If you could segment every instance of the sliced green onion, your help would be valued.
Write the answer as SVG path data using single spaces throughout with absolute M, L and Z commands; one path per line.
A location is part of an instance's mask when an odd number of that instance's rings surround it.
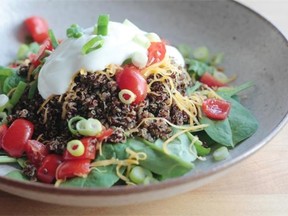
M 84 136 L 95 136 L 102 132 L 102 125 L 100 121 L 96 119 L 90 118 L 88 120 L 84 119 L 80 121 L 78 121 L 76 125 L 76 130 L 77 128 L 78 133 Z
M 130 104 L 134 102 L 136 98 L 136 95 L 131 91 L 127 89 L 122 89 L 119 93 L 118 95 L 121 102 L 125 104 Z
M 56 38 L 54 33 L 53 30 L 49 29 L 48 32 L 49 37 L 51 41 L 53 48 L 56 49 L 59 44 L 57 39 Z
M 142 184 L 144 181 L 146 177 L 152 178 L 152 174 L 151 171 L 140 166 L 136 166 L 134 167 L 133 167 L 129 174 L 129 177 L 132 182 L 136 184 Z
M 79 38 L 83 35 L 83 31 L 81 27 L 80 26 L 76 24 L 72 24 L 66 31 L 66 34 L 68 38 L 75 38 L 75 39 Z
M 7 124 L 8 120 L 7 119 L 8 116 L 6 112 L 0 112 L 0 117 L 1 121 L 0 125 L 5 124 Z
M 21 44 L 18 50 L 17 54 L 17 58 L 18 60 L 22 60 L 26 58 L 29 51 L 30 50 L 28 45 L 24 44 Z
M 97 34 L 99 35 L 106 36 L 108 33 L 108 28 L 110 16 L 108 15 L 100 15 L 98 19 L 97 26 Z M 95 31 L 94 33 L 96 33 Z
M 127 19 L 126 18 L 123 22 L 123 24 L 135 30 L 139 31 L 140 29 L 133 23 L 129 20 Z
M 159 182 L 158 180 L 152 177 L 147 176 L 144 180 L 143 183 L 143 185 L 148 185 Z
M 7 163 L 13 163 L 17 162 L 17 159 L 12 157 L 6 156 L 0 156 L 0 164 Z
M 223 53 L 219 53 L 214 56 L 213 57 L 211 61 L 211 65 L 216 66 L 220 64 L 223 60 L 223 55 L 224 57 Z
M 35 80 L 31 82 L 30 85 L 29 91 L 28 94 L 28 99 L 32 99 L 34 97 L 35 93 L 36 93 L 38 80 Z
M 133 39 L 134 42 L 143 47 L 146 49 L 150 47 L 151 43 L 150 41 L 146 36 L 139 34 L 140 35 L 136 35 Z
M 194 58 L 200 61 L 206 62 L 209 58 L 209 51 L 207 47 L 200 47 L 196 49 L 193 52 L 193 54 Z
M 74 130 L 74 127 L 78 121 L 85 119 L 84 120 L 86 119 L 80 116 L 74 116 L 76 117 L 71 117 L 73 118 L 69 119 L 68 124 L 68 128 L 70 132 L 74 135 L 78 134 L 78 132 L 75 128 Z
M 11 98 L 9 102 L 12 106 L 15 106 L 17 104 L 24 92 L 26 87 L 27 87 L 27 84 L 25 82 L 21 81 L 18 84 L 16 89 Z
M 84 44 L 82 48 L 82 52 L 83 54 L 87 54 L 102 47 L 104 43 L 104 39 L 100 36 L 97 36 L 95 37 L 90 40 L 85 44 Z
M 219 161 L 227 159 L 229 156 L 230 155 L 227 147 L 223 146 L 217 149 L 213 152 L 213 158 L 217 161 Z
M 5 104 L 9 101 L 9 97 L 7 95 L 3 94 L 1 94 L 0 97 L 0 107 L 5 106 L 3 105 L 7 105 Z
M 136 52 L 134 53 L 133 53 L 132 57 L 132 61 L 133 65 L 134 65 L 140 69 L 144 68 L 147 64 L 148 60 L 148 58 L 147 54 L 140 52 Z
M 83 144 L 80 140 L 72 140 L 67 143 L 67 151 L 72 155 L 76 157 L 82 156 L 84 154 L 85 150 L 85 148 Z
M 149 40 L 151 42 L 161 42 L 161 38 L 155 33 L 150 33 L 146 34 L 146 36 Z

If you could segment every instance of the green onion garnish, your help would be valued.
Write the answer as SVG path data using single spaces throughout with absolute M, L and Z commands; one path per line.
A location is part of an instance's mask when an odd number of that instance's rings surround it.
M 84 119 L 84 120 L 86 119 L 80 116 L 74 116 L 76 117 L 72 117 L 68 122 L 68 128 L 70 132 L 74 135 L 78 134 L 78 132 L 76 128 L 76 126 L 75 128 L 77 122 Z
M 59 44 L 58 41 L 55 36 L 54 32 L 50 29 L 48 31 L 49 37 L 51 41 L 53 48 L 56 49 Z
M 66 34 L 68 38 L 76 38 L 74 39 L 80 38 L 83 34 L 82 28 L 78 25 L 77 24 L 73 24 L 66 30 Z
M 9 102 L 12 106 L 15 106 L 18 102 L 22 96 L 24 92 L 27 85 L 25 82 L 21 81 L 20 81 L 17 86 L 15 91 L 12 96 Z
M 106 36 L 108 33 L 108 29 L 109 19 L 110 19 L 109 15 L 100 15 L 98 19 L 97 26 L 97 32 L 95 32 L 96 28 L 94 31 L 94 33 L 97 33 L 99 35 Z
M 97 36 L 95 37 L 90 40 L 85 44 L 84 44 L 82 48 L 82 52 L 83 54 L 87 54 L 102 47 L 104 43 L 104 39 L 100 36 Z
M 28 99 L 32 99 L 34 96 L 36 92 L 37 88 L 37 82 L 38 84 L 37 80 L 35 80 L 31 82 L 30 85 L 29 91 L 28 94 Z
M 6 156 L 0 156 L 0 164 L 12 163 L 16 163 L 17 161 L 17 159 L 12 157 Z
M 213 152 L 213 158 L 217 161 L 219 161 L 227 159 L 229 156 L 230 155 L 227 147 L 223 146 L 217 149 Z

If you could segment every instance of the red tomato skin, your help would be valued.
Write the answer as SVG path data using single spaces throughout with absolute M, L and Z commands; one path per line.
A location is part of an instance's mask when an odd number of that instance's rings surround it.
M 83 159 L 88 159 L 92 160 L 95 159 L 96 153 L 96 144 L 97 140 L 96 139 L 91 137 L 89 137 L 81 139 L 82 144 L 83 143 L 85 150 L 84 149 L 84 154 L 80 156 L 74 156 L 70 154 L 67 150 L 67 148 L 64 152 L 64 154 L 63 156 L 64 160 L 68 160 Z
M 3 140 L 2 146 L 3 148 L 10 156 L 15 157 L 21 157 L 25 149 L 25 147 L 28 141 L 32 137 L 34 130 L 34 126 L 30 121 L 23 119 L 16 119 L 11 125 L 3 137 L 2 142 Z
M 6 133 L 8 129 L 7 125 L 5 124 L 4 124 L 0 126 L 0 150 L 2 148 L 3 138 Z
M 231 106 L 229 102 L 219 99 L 205 99 L 202 105 L 202 109 L 204 113 L 208 118 L 216 120 L 224 120 L 228 117 Z
M 96 136 L 97 140 L 101 142 L 109 137 L 113 134 L 113 129 L 109 128 L 110 129 L 104 129 L 100 134 Z
M 151 44 L 149 48 L 148 49 L 148 61 L 147 66 L 149 66 L 158 62 L 161 62 L 164 58 L 166 54 L 166 46 L 164 42 L 163 41 L 161 42 L 151 42 Z
M 210 87 L 220 87 L 227 86 L 226 84 L 221 82 L 214 77 L 210 73 L 206 72 L 201 76 L 200 81 L 201 82 L 205 84 Z
M 62 156 L 54 154 L 48 154 L 44 159 L 42 164 L 37 170 L 37 179 L 42 182 L 45 183 L 52 183 L 55 179 L 56 171 L 57 167 L 61 164 L 63 160 Z
M 36 16 L 33 16 L 28 18 L 24 20 L 25 25 L 29 32 L 35 42 L 40 43 L 44 42 L 49 36 L 48 33 L 49 27 L 47 22 L 44 18 Z
M 90 160 L 88 159 L 80 159 L 78 160 L 73 160 L 65 161 L 59 165 L 56 171 L 56 179 L 59 180 L 66 180 L 66 179 L 78 176 L 81 177 L 87 175 L 90 171 Z
M 40 61 L 43 56 L 44 55 L 46 50 L 52 51 L 53 49 L 53 47 L 50 39 L 46 39 L 40 46 L 40 48 L 37 54 L 30 54 L 29 58 L 34 67 L 35 68 L 41 64 L 41 61 Z
M 135 100 L 132 104 L 138 104 L 146 99 L 148 88 L 147 82 L 143 76 L 141 75 L 140 70 L 134 67 L 125 66 L 122 70 L 117 73 L 116 78 L 116 79 L 118 86 L 121 90 L 123 89 L 127 89 L 131 91 L 136 95 L 136 99 Z
M 28 140 L 28 141 L 25 147 L 25 151 L 28 159 L 31 163 L 37 167 L 41 167 L 40 166 L 45 157 L 48 155 L 49 151 L 47 147 L 47 146 L 40 142 L 36 140 Z

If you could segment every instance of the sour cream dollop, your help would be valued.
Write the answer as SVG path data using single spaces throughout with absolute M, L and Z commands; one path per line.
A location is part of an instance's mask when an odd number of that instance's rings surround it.
M 135 42 L 134 38 L 138 35 L 146 35 L 147 33 L 134 26 L 126 25 L 122 23 L 114 22 L 110 21 L 108 27 L 108 36 L 103 36 L 104 42 L 101 48 L 84 55 L 81 50 L 82 50 L 83 45 L 96 36 L 93 33 L 93 28 L 89 28 L 85 30 L 83 35 L 79 39 L 71 38 L 65 39 L 51 54 L 46 60 L 40 71 L 38 79 L 38 89 L 41 96 L 45 99 L 52 95 L 60 95 L 66 92 L 73 77 L 81 68 L 91 72 L 96 71 L 103 70 L 110 64 L 116 64 L 120 65 L 127 59 L 132 57 L 136 53 L 139 55 L 147 55 L 147 49 L 140 44 Z M 174 58 L 179 65 L 184 66 L 184 59 L 176 48 L 171 46 L 166 46 L 167 52 L 165 53 Z

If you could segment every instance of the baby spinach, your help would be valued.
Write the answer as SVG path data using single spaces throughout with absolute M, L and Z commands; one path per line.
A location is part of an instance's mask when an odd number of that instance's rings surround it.
M 227 99 L 231 104 L 231 108 L 228 119 L 229 121 L 233 136 L 232 135 L 233 141 L 233 143 L 236 144 L 240 142 L 249 137 L 255 133 L 258 127 L 258 122 L 248 109 L 243 106 L 238 102 L 235 100 L 231 98 L 227 98 Z
M 116 173 L 116 165 L 109 165 L 109 166 L 93 168 L 86 178 L 78 177 L 70 179 L 60 184 L 62 185 L 59 186 L 68 187 L 90 187 L 88 188 L 97 187 L 108 188 L 114 185 L 119 179 L 119 178 Z M 102 155 L 99 155 L 96 160 L 97 161 L 105 160 L 113 158 L 113 157 L 119 159 L 119 160 L 127 158 L 127 155 L 126 150 L 127 146 L 126 144 L 122 144 L 118 143 L 120 144 L 107 144 L 103 145 L 102 151 Z M 124 173 L 126 167 L 122 167 L 120 170 L 121 173 Z
M 140 139 L 129 139 L 127 143 L 128 147 L 134 151 L 139 152 L 144 152 L 148 157 L 144 160 L 139 161 L 140 165 L 156 174 L 160 175 L 162 180 L 165 179 L 172 178 L 184 175 L 191 170 L 194 166 L 193 164 L 184 160 L 180 157 L 173 154 L 166 154 L 163 149 L 150 142 L 146 140 Z
M 232 136 L 232 132 L 228 119 L 222 120 L 213 120 L 208 118 L 204 116 L 200 119 L 200 123 L 203 124 L 207 124 L 210 126 L 205 128 L 205 132 L 216 142 L 226 146 L 234 146 Z
M 256 132 L 258 127 L 258 123 L 255 117 L 251 113 L 248 109 L 243 106 L 236 100 L 229 96 L 235 95 L 230 93 L 222 97 L 231 103 L 231 107 L 229 115 L 227 119 L 220 121 L 210 119 L 206 117 L 201 118 L 200 121 L 203 124 L 209 124 L 209 127 L 205 128 L 205 132 L 209 135 L 209 137 L 218 143 L 227 146 L 233 147 L 240 142 L 246 139 Z

